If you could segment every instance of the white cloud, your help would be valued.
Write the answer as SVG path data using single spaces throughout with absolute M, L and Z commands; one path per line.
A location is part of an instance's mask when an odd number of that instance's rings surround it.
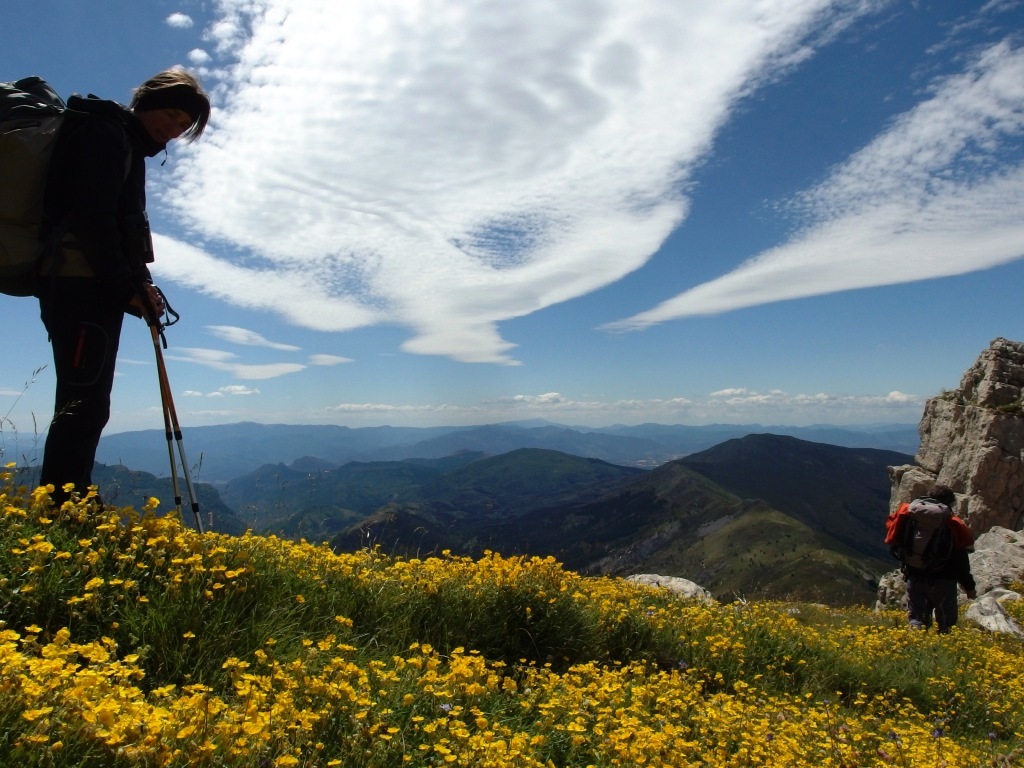
M 560 423 L 605 426 L 614 423 L 747 423 L 805 425 L 826 423 L 845 424 L 885 421 L 897 423 L 917 423 L 926 400 L 922 396 L 896 392 L 880 395 L 857 395 L 828 393 L 790 394 L 778 389 L 763 393 L 743 388 L 731 388 L 706 395 L 623 400 L 575 399 L 557 393 L 511 395 L 501 399 L 463 406 L 443 405 L 412 405 L 373 403 L 344 403 L 328 408 L 328 412 L 345 414 L 346 418 L 385 419 L 392 423 L 416 423 L 427 415 L 434 424 L 440 414 L 454 424 L 481 424 L 532 418 L 541 418 Z
M 238 356 L 230 352 L 200 348 L 181 348 L 172 355 L 165 355 L 169 359 L 202 365 L 216 370 L 230 373 L 239 379 L 254 380 L 265 380 L 304 370 L 307 366 L 301 364 L 287 363 L 249 364 L 236 362 Z
M 300 347 L 292 345 L 270 341 L 258 333 L 235 326 L 226 326 L 215 325 L 206 326 L 206 330 L 211 334 L 225 341 L 241 345 L 265 347 L 280 351 L 299 351 Z
M 191 28 L 194 22 L 192 18 L 186 14 L 180 12 L 176 12 L 171 14 L 166 18 L 165 23 L 172 28 L 183 29 Z
M 205 38 L 230 62 L 220 70 L 213 127 L 200 143 L 180 150 L 174 180 L 162 200 L 210 245 L 207 250 L 161 239 L 158 273 L 237 305 L 273 311 L 297 325 L 335 332 L 388 321 L 408 328 L 407 353 L 442 355 L 466 362 L 516 363 L 513 344 L 502 338 L 497 324 L 600 289 L 643 266 L 685 216 L 689 202 L 680 191 L 739 97 L 808 54 L 808 34 L 833 32 L 838 24 L 880 3 L 869 0 L 650 0 L 552 4 L 541 0 L 455 2 L 350 0 L 342 5 L 269 0 L 223 0 Z
M 194 66 L 201 67 L 207 64 L 211 61 L 211 55 L 201 48 L 191 49 L 187 55 L 188 59 Z
M 558 393 L 547 393 L 538 396 L 522 395 L 513 396 L 512 401 L 518 404 L 533 405 L 557 405 L 566 403 L 568 401 Z
M 709 397 L 732 397 L 745 395 L 748 391 L 743 388 L 727 388 L 710 393 Z
M 377 312 L 345 297 L 332 296 L 310 271 L 301 269 L 276 271 L 269 266 L 261 269 L 236 265 L 222 258 L 213 257 L 196 247 L 161 235 L 154 235 L 155 249 L 161 256 L 153 265 L 153 272 L 242 307 L 273 311 L 294 324 L 318 330 L 348 330 L 377 322 L 383 319 Z
M 433 413 L 444 409 L 432 406 L 395 405 L 375 403 L 344 403 L 333 406 L 329 406 L 326 410 L 330 412 L 341 413 L 372 414 L 392 414 Z
M 247 396 L 261 393 L 259 389 L 241 385 L 231 385 L 222 387 L 217 390 L 220 394 L 235 396 Z
M 760 254 L 726 275 L 686 291 L 652 309 L 606 327 L 613 330 L 634 330 L 681 317 L 718 313 L 761 304 L 840 291 L 961 274 L 1002 264 L 1024 256 L 1024 165 L 1020 161 L 1024 132 L 1024 51 L 1004 43 L 988 48 L 966 72 L 938 83 L 932 96 L 896 121 L 892 127 L 836 170 L 825 182 L 798 198 L 797 205 L 814 222 L 790 242 Z
M 352 362 L 351 358 L 327 354 L 311 354 L 308 358 L 309 364 L 319 366 L 330 366 Z

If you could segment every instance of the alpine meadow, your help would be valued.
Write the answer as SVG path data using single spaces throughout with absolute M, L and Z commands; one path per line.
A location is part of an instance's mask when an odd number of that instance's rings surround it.
M 0 763 L 30 767 L 277 766 L 540 768 L 634 766 L 1012 766 L 1024 762 L 1024 680 L 1019 673 L 1020 641 L 963 628 L 944 636 L 907 630 L 903 613 L 833 608 L 818 604 L 687 601 L 614 578 L 582 577 L 547 557 L 389 557 L 374 549 L 340 555 L 323 546 L 253 535 L 198 534 L 172 515 L 155 515 L 156 499 L 141 509 L 99 509 L 92 495 L 54 510 L 44 489 L 14 488 L 6 472 L 0 526 L 0 725 Z

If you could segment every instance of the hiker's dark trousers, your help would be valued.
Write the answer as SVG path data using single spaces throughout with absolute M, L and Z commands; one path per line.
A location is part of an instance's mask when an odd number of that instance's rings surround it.
M 91 481 L 91 475 L 100 436 L 110 416 L 110 401 L 120 334 L 124 316 L 123 308 L 113 306 L 94 280 L 87 278 L 59 278 L 46 282 L 40 293 L 41 315 L 52 345 L 56 377 L 54 414 L 46 437 L 40 484 L 52 483 L 55 487 L 54 499 L 60 503 L 67 498 L 61 487 L 70 482 L 84 498 Z
M 908 574 L 906 578 L 909 622 L 911 627 L 927 628 L 931 626 L 933 613 L 940 632 L 945 632 L 957 623 L 957 579 Z

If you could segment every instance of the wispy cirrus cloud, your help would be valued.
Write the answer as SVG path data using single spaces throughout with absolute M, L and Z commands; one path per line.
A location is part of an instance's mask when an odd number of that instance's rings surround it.
M 236 378 L 254 380 L 275 378 L 304 370 L 309 365 L 327 367 L 352 362 L 351 358 L 336 355 L 319 353 L 306 355 L 306 363 L 290 362 L 252 363 L 244 362 L 238 354 L 223 350 L 191 347 L 178 349 L 165 356 L 169 359 L 195 364 L 228 373 Z M 293 352 L 302 350 L 298 346 L 273 342 L 253 331 L 234 326 L 207 326 L 206 331 L 222 340 L 245 346 L 261 347 L 283 352 Z M 217 390 L 223 394 L 249 394 L 259 392 L 240 385 L 230 385 Z
M 1024 255 L 1024 49 L 1003 42 L 984 50 L 963 73 L 937 81 L 930 97 L 894 122 L 893 126 L 836 169 L 824 182 L 793 200 L 793 208 L 810 222 L 791 241 L 756 256 L 728 274 L 688 290 L 647 311 L 605 326 L 611 330 L 636 330 L 678 318 L 719 313 L 762 304 L 841 291 L 955 275 L 996 266 Z
M 581 4 L 499 0 L 385 3 L 363 0 L 327 5 L 289 0 L 221 0 L 206 36 L 218 60 L 209 65 L 217 108 L 209 137 L 182 152 L 163 203 L 200 236 L 193 245 L 162 239 L 160 274 L 239 306 L 273 311 L 296 325 L 337 332 L 386 322 L 407 328 L 406 352 L 446 356 L 460 361 L 516 364 L 514 344 L 501 336 L 499 323 L 596 291 L 641 268 L 685 217 L 690 203 L 682 190 L 740 97 L 812 54 L 813 46 L 856 17 L 886 4 L 883 0 L 689 0 L 602 0 Z
M 204 348 L 180 348 L 173 353 L 165 355 L 167 359 L 196 364 L 228 373 L 237 378 L 247 380 L 262 380 L 275 378 L 300 371 L 306 368 L 304 364 L 283 362 L 259 364 L 243 363 L 235 353 Z
M 621 420 L 631 423 L 682 423 L 693 424 L 726 422 L 805 425 L 825 423 L 841 424 L 863 422 L 867 416 L 873 421 L 909 422 L 918 420 L 925 400 L 923 396 L 895 391 L 879 396 L 861 396 L 831 393 L 790 393 L 780 390 L 762 392 L 737 386 L 698 396 L 607 400 L 595 399 L 579 400 L 553 391 L 537 395 L 519 394 L 469 405 L 419 405 L 376 403 L 341 403 L 328 408 L 328 412 L 344 414 L 349 420 L 386 418 L 390 423 L 415 422 L 424 416 L 445 417 L 451 424 L 479 424 L 528 419 L 540 419 L 569 424 L 598 422 L 608 424 Z
M 309 355 L 308 360 L 311 365 L 322 366 L 332 366 L 352 362 L 352 359 L 347 357 L 321 353 Z
M 264 347 L 280 351 L 298 351 L 300 347 L 293 345 L 270 341 L 260 334 L 253 331 L 235 326 L 228 326 L 215 325 L 206 326 L 206 330 L 212 335 L 222 340 L 241 345 Z
M 183 394 L 187 397 L 221 398 L 226 397 L 247 397 L 260 394 L 260 389 L 242 385 L 229 385 L 217 389 L 211 392 L 203 392 L 195 390 L 186 390 Z

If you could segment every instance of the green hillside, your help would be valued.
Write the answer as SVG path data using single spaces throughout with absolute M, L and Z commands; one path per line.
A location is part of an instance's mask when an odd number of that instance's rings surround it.
M 678 461 L 667 464 L 625 484 L 598 501 L 573 507 L 545 510 L 525 516 L 521 525 L 510 526 L 497 539 L 511 542 L 511 551 L 554 556 L 570 567 L 590 573 L 614 574 L 651 573 L 684 577 L 708 589 L 720 599 L 747 598 L 810 599 L 833 603 L 866 605 L 874 601 L 876 578 L 892 567 L 890 561 L 863 555 L 840 541 L 758 500 L 744 500 Z
M 326 511 L 349 510 L 360 515 L 368 515 L 385 504 L 397 501 L 413 502 L 421 499 L 423 487 L 432 483 L 438 472 L 430 466 L 409 462 L 351 462 L 336 469 L 313 473 L 298 471 L 281 464 L 265 466 L 256 472 L 237 478 L 226 485 L 221 492 L 226 504 L 237 510 L 240 517 L 257 531 L 280 530 L 284 522 L 300 512 L 311 525 L 315 523 L 310 510 L 318 509 Z
M 757 434 L 731 440 L 679 461 L 743 498 L 759 499 L 816 530 L 827 533 L 863 555 L 880 559 L 889 558 L 880 535 L 888 512 L 890 485 L 887 468 L 914 462 L 911 456 L 886 450 L 846 448 L 772 434 Z
M 643 474 L 643 470 L 615 465 L 598 459 L 586 458 L 546 449 L 518 449 L 497 456 L 482 458 L 446 474 L 426 490 L 426 497 L 444 507 L 470 515 L 503 518 L 520 516 L 533 509 L 587 496 L 597 496 L 628 478 Z
M 736 517 L 685 547 L 666 548 L 646 558 L 641 567 L 643 571 L 666 574 L 681 573 L 723 599 L 742 597 L 746 599 L 790 599 L 809 600 L 833 605 L 852 604 L 869 604 L 874 598 L 878 575 L 890 567 L 888 562 L 866 562 L 838 542 L 812 530 L 804 524 L 760 502 L 743 508 Z
M 292 531 L 297 519 L 302 519 L 309 530 L 317 530 L 317 510 L 333 520 L 323 528 L 330 530 L 338 520 L 353 516 L 368 517 L 387 505 L 415 505 L 457 518 L 475 519 L 515 517 L 537 507 L 561 500 L 595 496 L 620 481 L 641 474 L 640 470 L 543 449 L 522 449 L 491 457 L 466 452 L 443 458 L 382 462 L 351 462 L 332 470 L 305 472 L 282 465 L 273 465 L 232 481 L 222 491 L 224 501 L 257 530 Z

